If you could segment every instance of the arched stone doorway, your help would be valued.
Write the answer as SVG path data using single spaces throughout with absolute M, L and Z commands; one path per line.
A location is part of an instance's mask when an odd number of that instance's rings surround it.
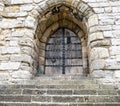
M 62 75 L 60 74 L 81 74 L 83 73 L 83 69 L 82 52 L 82 48 L 80 40 L 77 35 L 73 32 L 65 28 L 61 28 L 59 29 L 55 32 L 55 33 L 51 35 L 46 44 L 45 55 L 45 63 L 44 74 L 51 75 L 58 74 Z
M 89 50 L 87 46 L 88 42 L 88 30 L 86 26 L 86 21 L 85 21 L 87 16 L 90 15 L 90 14 L 86 15 L 86 17 L 83 16 L 83 14 L 72 7 L 71 7 L 66 4 L 58 4 L 54 6 L 49 8 L 49 10 L 46 10 L 46 11 L 42 17 L 40 17 L 37 28 L 36 33 L 35 40 L 36 38 L 39 42 L 39 51 L 39 67 L 40 67 L 38 71 L 40 73 L 44 73 L 48 72 L 48 74 L 52 72 L 47 71 L 46 66 L 49 66 L 49 64 L 46 65 L 46 49 L 47 43 L 51 35 L 57 31 L 57 29 L 62 28 L 66 28 L 70 30 L 75 33 L 78 37 L 80 41 L 81 45 L 81 54 L 82 60 L 79 62 L 78 62 L 79 66 L 78 69 L 76 66 L 76 69 L 73 69 L 74 71 L 72 72 L 75 72 L 76 70 L 76 74 L 78 72 L 80 74 L 81 72 L 84 73 L 89 73 L 88 56 L 88 50 Z M 65 73 L 63 68 L 64 66 L 60 69 L 61 71 L 61 72 Z M 61 62 L 62 66 L 64 63 L 65 62 Z M 69 66 L 73 64 L 69 64 L 68 67 L 71 67 Z M 71 72 L 73 71 L 69 72 L 67 73 L 73 73 Z M 48 69 L 48 70 L 52 70 L 53 68 L 52 69 Z M 81 70 L 83 71 L 79 71 L 78 70 Z M 79 64 L 80 63 L 81 61 L 81 64 Z M 76 64 L 78 67 L 77 63 Z M 72 67 L 71 69 L 72 71 Z M 56 70 L 55 72 L 57 72 Z M 92 12 L 91 14 L 92 15 Z M 77 43 L 77 40 L 76 41 Z
M 45 60 L 46 51 L 46 47 L 48 40 L 52 34 L 56 32 L 58 28 L 66 28 L 70 30 L 76 34 L 80 40 L 82 51 L 82 67 L 83 73 L 89 73 L 94 70 L 92 66 L 91 68 L 92 64 L 89 68 L 89 64 L 92 61 L 90 55 L 89 57 L 90 51 L 91 35 L 89 35 L 93 33 L 94 29 L 91 27 L 94 26 L 97 22 L 97 17 L 94 13 L 93 9 L 87 4 L 80 0 L 64 0 L 66 1 L 59 0 L 53 1 L 55 0 L 48 1 L 50 0 L 46 0 L 45 2 L 44 0 L 43 6 L 41 2 L 34 6 L 34 8 L 29 14 L 26 18 L 25 23 L 25 39 L 20 42 L 22 42 L 21 47 L 22 53 L 25 53 L 26 55 L 30 55 L 31 60 L 27 67 L 31 69 L 27 71 L 30 75 L 27 76 L 27 78 L 31 78 L 31 76 L 35 76 L 37 74 L 44 74 L 45 70 L 45 64 L 46 58 Z M 94 23 L 90 21 L 94 19 Z M 28 51 L 29 49 L 29 53 Z

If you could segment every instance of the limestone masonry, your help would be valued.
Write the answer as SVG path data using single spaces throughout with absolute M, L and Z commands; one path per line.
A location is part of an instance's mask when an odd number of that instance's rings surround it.
M 17 80 L 28 80 L 35 77 L 37 72 L 38 72 L 37 67 L 39 66 L 40 70 L 40 74 L 44 74 L 45 58 L 45 52 L 46 44 L 50 35 L 54 33 L 58 28 L 62 28 L 64 27 L 69 29 L 75 33 L 79 38 L 81 42 L 82 48 L 82 55 L 83 73 L 90 77 L 98 79 L 104 83 L 120 83 L 120 0 L 0 0 L 0 84 L 12 83 Z

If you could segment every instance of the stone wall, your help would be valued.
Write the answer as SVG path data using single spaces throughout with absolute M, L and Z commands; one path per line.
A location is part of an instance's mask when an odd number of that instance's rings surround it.
M 84 34 L 80 38 L 83 43 L 83 53 L 84 59 L 83 63 L 86 64 L 87 56 L 89 60 L 89 72 L 92 77 L 112 79 L 120 79 L 120 36 L 119 32 L 120 28 L 120 0 L 0 0 L 0 79 L 2 82 L 7 81 L 13 82 L 14 80 L 23 79 L 28 79 L 35 76 L 37 69 L 38 64 L 41 64 L 41 68 L 45 67 L 44 66 L 44 62 L 45 50 L 45 43 L 52 32 L 53 31 L 60 27 L 66 27 L 77 33 L 78 37 L 80 32 Z M 63 15 L 58 18 L 52 13 L 54 8 L 55 7 L 59 8 L 59 5 L 63 5 L 71 9 L 73 13 L 65 14 L 61 13 Z M 78 15 L 83 17 L 83 19 L 74 15 L 75 12 Z M 79 28 L 81 30 L 75 30 Z M 64 11 L 67 9 L 63 9 Z M 49 20 L 52 18 L 53 20 Z

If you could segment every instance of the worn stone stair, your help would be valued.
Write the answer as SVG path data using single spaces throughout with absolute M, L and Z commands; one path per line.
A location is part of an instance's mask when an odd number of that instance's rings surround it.
M 0 85 L 0 106 L 120 106 L 120 90 L 115 87 L 111 85 L 106 85 L 98 84 L 97 81 L 94 80 L 90 78 L 84 77 L 85 78 L 80 78 L 73 76 L 72 77 L 68 76 L 61 76 L 53 77 L 49 76 L 46 76 L 42 77 L 38 77 L 34 79 L 28 81 L 28 83 L 24 82 L 19 84 L 3 85 Z

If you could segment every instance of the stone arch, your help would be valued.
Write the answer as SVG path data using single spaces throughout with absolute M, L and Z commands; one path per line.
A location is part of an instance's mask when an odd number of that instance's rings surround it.
M 39 57 L 41 65 L 44 64 L 44 60 L 45 52 L 44 47 L 45 49 L 45 43 L 49 37 L 52 32 L 52 31 L 48 33 L 49 32 L 47 32 L 49 28 L 52 28 L 52 26 L 56 28 L 65 26 L 66 28 L 70 29 L 74 32 L 77 33 L 78 36 L 82 35 L 83 36 L 79 39 L 84 43 L 82 43 L 83 51 L 83 57 L 85 57 L 85 60 L 84 58 L 83 62 L 85 69 L 87 64 L 88 64 L 88 60 L 89 54 L 87 54 L 87 49 L 89 52 L 90 46 L 88 48 L 87 46 L 90 42 L 88 38 L 89 38 L 88 35 L 89 34 L 93 33 L 90 28 L 98 23 L 97 15 L 94 13 L 93 9 L 84 2 L 80 0 L 59 0 L 55 1 L 51 0 L 45 0 L 47 1 L 40 2 L 34 9 L 31 13 L 30 13 L 33 18 L 34 22 L 34 25 L 36 22 L 36 26 L 35 26 L 32 28 L 36 31 L 35 36 L 35 42 L 38 46 L 37 45 L 37 49 L 39 49 L 39 54 L 42 56 L 36 56 Z M 36 69 L 37 63 L 36 59 L 35 58 L 34 60 L 34 64 L 35 62 L 34 69 L 34 70 Z M 56 14 L 58 14 L 59 10 L 57 9 L 62 8 L 58 18 Z M 67 24 L 65 25 L 61 25 L 61 23 Z M 94 19 L 94 22 L 92 22 L 90 21 Z M 45 66 L 42 66 L 42 70 L 43 68 Z M 63 11 L 65 11 L 65 15 L 64 13 Z M 77 30 L 78 28 L 78 32 L 76 32 Z M 72 28 L 76 27 L 75 28 L 75 29 Z M 56 30 L 54 29 L 53 29 L 54 31 Z M 90 63 L 90 58 L 89 61 Z M 38 59 L 37 57 L 37 61 Z M 33 71 L 35 72 L 37 71 Z
M 40 53 L 41 51 L 40 56 L 40 63 L 42 63 L 44 64 L 39 64 L 42 65 L 43 65 L 44 68 L 44 65 L 45 61 L 44 63 L 45 59 L 44 57 L 45 55 L 45 47 L 47 46 L 45 46 L 47 42 L 49 39 L 50 35 L 54 33 L 56 31 L 57 31 L 58 28 L 63 27 L 68 29 L 75 33 L 78 37 L 81 42 L 82 48 L 82 56 L 83 60 L 82 58 L 83 62 L 83 69 L 85 73 L 88 67 L 86 66 L 87 64 L 87 60 L 86 62 L 87 58 L 87 55 L 86 48 L 87 50 L 86 46 L 86 42 L 87 42 L 85 38 L 84 37 L 84 32 L 80 29 L 82 28 L 80 28 L 76 25 L 72 23 L 69 22 L 69 24 L 70 24 L 77 27 L 77 29 L 76 30 L 72 29 L 75 27 L 64 26 L 64 24 L 60 26 L 59 27 L 59 22 L 57 22 L 55 23 L 46 30 L 46 31 L 42 36 L 40 40 L 40 46 L 41 44 L 40 49 Z M 44 45 L 44 46 L 41 45 L 45 44 Z

